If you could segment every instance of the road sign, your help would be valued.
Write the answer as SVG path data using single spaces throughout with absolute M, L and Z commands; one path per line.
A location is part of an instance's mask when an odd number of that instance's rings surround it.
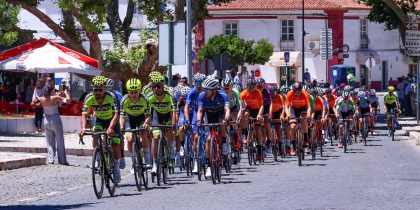
M 374 58 L 372 57 L 368 57 L 370 58 L 366 59 L 365 64 L 367 67 L 371 69 L 372 68 L 376 65 L 376 62 Z
M 290 60 L 290 52 L 284 52 L 284 59 L 287 64 Z
M 420 30 L 406 30 L 405 35 L 406 35 L 406 39 L 409 40 L 419 40 L 420 38 Z
M 343 58 L 349 58 L 349 54 L 343 54 Z
M 405 47 L 408 48 L 420 48 L 420 39 L 416 40 L 406 40 L 405 43 Z
M 332 29 L 328 28 L 328 29 L 323 28 L 325 29 L 321 29 L 320 34 L 320 55 L 322 60 L 331 59 L 332 59 L 333 55 L 333 50 L 332 33 Z M 327 57 L 328 54 L 328 59 Z
M 186 63 L 186 52 L 185 29 L 185 22 L 173 22 L 171 23 L 160 23 L 159 26 L 159 66 L 174 65 L 182 65 Z
M 408 48 L 404 51 L 408 54 L 406 55 L 413 56 L 420 56 L 420 48 Z

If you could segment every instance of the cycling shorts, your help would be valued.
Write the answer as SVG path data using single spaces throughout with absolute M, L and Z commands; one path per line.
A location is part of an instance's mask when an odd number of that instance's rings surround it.
M 111 121 L 112 120 L 102 120 L 98 118 L 96 118 L 92 131 L 106 131 L 110 125 Z M 113 127 L 114 134 L 112 138 L 112 143 L 115 144 L 120 144 L 121 142 L 121 135 L 119 123 L 118 123 Z
M 268 115 L 270 107 L 270 105 L 264 105 L 263 115 Z
M 280 109 L 276 112 L 274 112 L 272 118 L 275 119 L 280 119 L 282 111 L 284 110 L 282 109 Z
M 322 117 L 322 115 L 323 111 L 315 111 L 315 115 L 314 118 L 317 119 Z
M 189 114 L 189 122 L 192 127 L 192 131 L 194 134 L 198 132 L 198 129 L 196 125 L 196 112 L 194 112 Z M 183 112 L 181 112 L 181 113 L 178 120 L 178 126 L 180 126 L 184 125 L 186 120 L 185 119 Z
M 359 119 L 361 119 L 365 116 L 362 115 L 369 114 L 370 114 L 370 108 L 369 107 L 367 108 L 360 108 L 360 114 Z
M 339 124 L 343 124 L 344 122 L 343 120 L 351 117 L 354 113 L 353 111 L 348 111 L 350 112 L 340 112 L 339 117 Z
M 331 115 L 335 115 L 335 113 L 333 109 L 334 108 L 329 108 L 329 114 Z
M 247 110 L 249 113 L 249 117 L 253 118 L 257 118 L 259 111 L 259 109 L 252 109 L 248 107 L 247 106 Z
M 291 115 L 290 117 L 291 119 L 296 118 L 298 118 L 302 116 L 302 117 L 306 117 L 307 106 L 306 108 L 306 106 L 299 108 L 295 108 L 292 106 L 291 105 L 290 110 Z
M 371 103 L 371 106 L 375 108 L 376 108 L 380 105 L 379 104 L 378 102 L 375 102 Z
M 152 126 L 161 125 L 171 125 L 172 122 L 171 115 L 170 113 L 162 114 L 158 113 L 155 115 L 153 115 L 152 124 Z M 153 136 L 157 136 L 160 135 L 160 129 L 158 128 L 153 128 Z

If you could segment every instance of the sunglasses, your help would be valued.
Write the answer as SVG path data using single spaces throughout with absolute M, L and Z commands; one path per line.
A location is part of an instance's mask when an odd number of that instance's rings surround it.
M 104 89 L 102 88 L 95 88 L 94 87 L 93 92 L 104 92 Z
M 196 82 L 195 85 L 198 86 L 202 86 L 202 82 Z
M 162 85 L 153 85 L 152 88 L 155 89 L 160 89 Z
M 140 92 L 138 91 L 130 91 L 129 94 L 138 94 Z

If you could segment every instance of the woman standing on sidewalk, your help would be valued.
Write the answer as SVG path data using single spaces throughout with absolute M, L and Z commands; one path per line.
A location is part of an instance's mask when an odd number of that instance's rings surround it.
M 42 132 L 42 125 L 43 113 L 43 109 L 40 103 L 40 98 L 44 96 L 45 92 L 45 90 L 44 86 L 45 82 L 43 78 L 39 78 L 36 82 L 35 87 L 32 98 L 32 105 L 35 106 L 35 125 L 37 130 L 36 133 L 38 134 Z
M 58 107 L 61 103 L 65 103 L 71 100 L 66 88 L 64 91 L 57 95 L 55 91 L 55 86 L 53 78 L 46 78 L 46 92 L 44 96 L 40 98 L 40 102 L 44 110 L 45 119 L 44 124 L 45 131 L 46 135 L 47 148 L 48 152 L 48 164 L 54 164 L 55 154 L 57 150 L 58 160 L 59 164 L 68 165 L 65 152 L 64 136 L 62 123 L 61 118 L 58 111 Z

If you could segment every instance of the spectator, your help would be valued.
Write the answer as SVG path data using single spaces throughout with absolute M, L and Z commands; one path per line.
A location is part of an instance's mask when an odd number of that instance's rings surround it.
M 29 79 L 27 80 L 28 84 L 25 91 L 25 99 L 24 101 L 26 104 L 30 104 L 32 101 L 32 99 L 34 91 L 35 88 L 33 84 L 33 80 L 31 79 Z
M 241 77 L 241 73 L 238 71 L 236 74 L 235 78 L 234 76 L 234 83 L 240 85 L 242 85 Z
M 16 93 L 16 100 L 20 100 L 20 101 L 24 99 L 23 97 L 24 89 L 23 83 L 21 80 L 20 82 L 16 82 L 16 89 L 15 87 Z
M 414 86 L 412 78 L 409 78 L 411 79 L 405 78 L 408 79 L 407 84 L 404 93 L 405 91 L 405 97 L 404 95 L 405 103 L 405 113 L 407 116 L 411 116 L 412 114 L 411 102 L 411 98 L 410 98 L 412 91 L 413 93 Z
M 32 99 L 32 104 L 35 108 L 35 125 L 37 130 L 36 133 L 37 134 L 42 132 L 42 125 L 43 113 L 43 109 L 40 103 L 40 98 L 44 96 L 45 92 L 44 83 L 45 83 L 43 78 L 41 78 L 37 80 L 35 84 L 35 87 Z
M 305 85 L 306 84 L 310 84 L 311 80 L 311 76 L 309 72 L 308 73 L 308 68 L 306 68 L 305 71 L 304 76 L 303 74 L 304 80 Z
M 397 94 L 399 101 L 401 104 L 401 110 L 403 113 L 405 108 L 405 104 L 404 95 L 405 97 L 404 89 L 405 91 L 404 82 L 404 77 L 399 77 L 397 78 L 398 82 L 397 89 Z
M 60 115 L 58 111 L 58 106 L 61 104 L 71 100 L 67 89 L 64 89 L 64 92 L 57 95 L 55 91 L 55 86 L 53 78 L 46 78 L 46 84 L 47 90 L 44 95 L 44 96 L 40 98 L 40 103 L 44 109 L 45 117 L 44 125 L 45 129 L 47 146 L 48 156 L 48 164 L 54 164 L 54 160 L 57 151 L 59 165 L 68 165 L 65 152 L 64 135 L 63 131 L 63 127 Z M 65 97 L 59 96 L 63 94 Z
M 188 78 L 186 77 L 182 77 L 180 81 L 180 83 L 184 86 L 189 86 L 188 82 Z
M 355 75 L 351 72 L 349 72 L 347 76 L 348 85 L 353 86 L 351 87 L 355 87 L 355 79 L 356 81 Z
M 181 76 L 180 74 L 176 74 L 172 76 L 172 83 L 169 85 L 172 87 L 178 86 L 176 85 L 180 82 Z

